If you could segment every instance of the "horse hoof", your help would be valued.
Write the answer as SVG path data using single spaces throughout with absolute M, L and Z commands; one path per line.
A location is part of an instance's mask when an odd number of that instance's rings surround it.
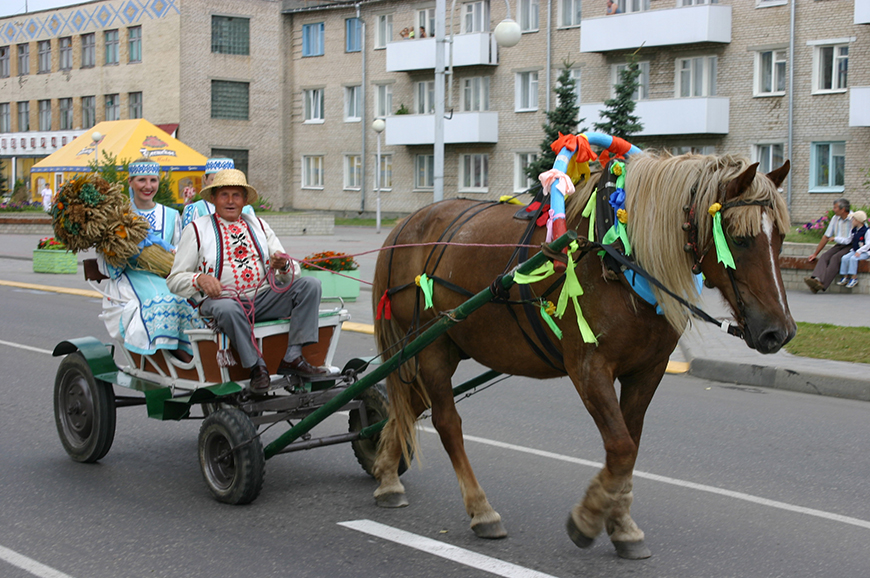
M 386 493 L 388 494 L 383 494 L 376 497 L 376 502 L 379 507 L 386 508 L 399 508 L 408 506 L 409 503 L 404 493 Z
M 472 526 L 472 529 L 477 537 L 488 539 L 501 539 L 506 537 L 507 533 L 500 521 L 496 521 L 496 522 L 482 523 Z
M 596 537 L 587 537 L 582 533 L 574 521 L 572 516 L 569 515 L 566 526 L 567 526 L 567 531 L 570 538 L 577 546 L 584 549 L 591 547 Z
M 619 557 L 626 559 L 636 560 L 649 558 L 651 556 L 651 552 L 645 545 L 643 540 L 631 542 L 625 541 L 612 541 Z

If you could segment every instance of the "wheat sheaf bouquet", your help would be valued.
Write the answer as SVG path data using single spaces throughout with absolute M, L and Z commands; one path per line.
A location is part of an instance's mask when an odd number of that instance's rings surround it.
M 132 266 L 152 272 L 165 278 L 171 271 L 174 255 L 156 243 L 153 234 L 149 235 L 150 224 L 133 211 L 129 196 L 123 192 L 123 183 L 110 184 L 100 176 L 91 174 L 78 177 L 63 184 L 57 194 L 51 213 L 55 236 L 64 243 L 74 253 L 93 247 L 114 267 Z

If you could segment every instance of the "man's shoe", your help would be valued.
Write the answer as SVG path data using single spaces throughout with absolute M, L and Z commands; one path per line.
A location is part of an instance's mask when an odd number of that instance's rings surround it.
M 811 276 L 804 279 L 804 280 L 814 294 L 820 291 L 824 291 L 824 287 L 820 281 L 816 278 Z
M 847 283 L 846 287 L 850 289 L 855 288 L 858 283 L 858 279 L 854 278 Z
M 848 281 L 847 277 L 843 276 L 845 277 L 841 277 L 841 279 L 837 281 L 837 285 L 842 286 L 846 285 Z
M 267 369 L 259 364 L 257 364 L 251 368 L 249 390 L 254 393 L 265 393 L 269 391 L 271 383 L 271 379 Z
M 329 368 L 322 366 L 312 366 L 302 355 L 292 361 L 288 362 L 282 359 L 276 372 L 281 375 L 295 375 L 304 378 L 311 378 L 324 377 L 328 376 L 332 373 Z

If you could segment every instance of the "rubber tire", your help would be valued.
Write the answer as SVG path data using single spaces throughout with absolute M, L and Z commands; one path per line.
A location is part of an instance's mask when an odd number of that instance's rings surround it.
M 56 376 L 54 391 L 54 413 L 56 426 L 62 445 L 71 458 L 79 462 L 90 463 L 98 461 L 107 454 L 113 443 L 116 425 L 116 409 L 114 392 L 111 384 L 95 379 L 88 363 L 80 352 L 75 352 L 66 356 L 60 363 Z
M 363 401 L 365 408 L 368 425 L 373 425 L 387 418 L 389 413 L 389 402 L 385 387 L 381 384 L 376 384 L 362 392 L 356 399 Z M 374 464 L 377 454 L 377 448 L 381 433 L 369 439 L 359 439 L 350 443 L 357 461 L 368 475 L 374 476 L 373 471 Z M 360 409 L 350 411 L 349 418 L 349 432 L 359 432 L 362 428 Z M 399 464 L 398 473 L 399 477 L 409 468 L 403 456 Z
M 215 498 L 220 502 L 237 505 L 247 504 L 256 499 L 262 489 L 265 472 L 265 459 L 262 444 L 255 427 L 248 416 L 238 408 L 230 407 L 222 407 L 204 419 L 199 434 L 198 451 L 201 470 L 206 483 Z M 221 462 L 216 458 L 235 447 L 237 448 Z

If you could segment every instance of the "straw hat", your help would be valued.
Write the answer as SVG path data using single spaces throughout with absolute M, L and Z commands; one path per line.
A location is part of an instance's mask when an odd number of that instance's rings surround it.
M 860 210 L 853 212 L 852 217 L 853 219 L 857 219 L 862 226 L 867 220 L 867 216 L 866 212 Z
M 218 189 L 224 187 L 243 187 L 247 192 L 247 204 L 254 205 L 258 198 L 258 193 L 252 186 L 248 185 L 245 174 L 242 171 L 234 169 L 229 169 L 216 172 L 214 178 L 211 184 L 200 191 L 200 196 L 205 200 L 209 202 L 213 202 L 213 194 Z

